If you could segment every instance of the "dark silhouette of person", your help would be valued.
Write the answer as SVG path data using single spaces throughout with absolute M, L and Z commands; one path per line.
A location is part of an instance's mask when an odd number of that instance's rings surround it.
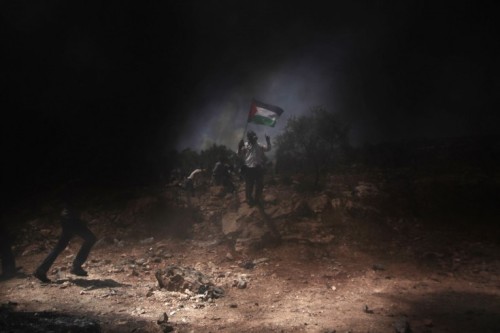
M 232 168 L 227 162 L 227 158 L 223 155 L 221 155 L 215 165 L 212 171 L 212 174 L 214 185 L 219 186 L 223 186 L 226 192 L 232 193 L 235 191 L 235 187 L 231 179 L 231 172 Z
M 242 173 L 245 180 L 245 193 L 247 202 L 249 206 L 261 203 L 261 199 L 263 187 L 265 157 L 264 153 L 270 151 L 271 149 L 270 137 L 266 135 L 265 137 L 267 145 L 262 145 L 258 142 L 258 138 L 255 132 L 249 131 L 247 135 L 248 142 L 244 143 L 243 139 L 239 142 L 238 149 L 238 156 L 243 159 Z
M 62 231 L 58 241 L 56 245 L 34 272 L 34 276 L 43 282 L 50 282 L 47 276 L 47 272 L 60 254 L 67 246 L 70 241 L 75 235 L 83 238 L 84 242 L 81 247 L 74 260 L 70 273 L 79 276 L 86 276 L 89 274 L 81 267 L 87 259 L 92 247 L 96 241 L 96 237 L 87 226 L 85 222 L 80 217 L 80 213 L 77 206 L 77 194 L 75 188 L 70 187 L 63 191 L 63 208 L 60 216 L 60 220 Z
M 189 192 L 189 194 L 193 197 L 195 196 L 196 188 L 196 187 L 200 185 L 200 180 L 204 175 L 206 170 L 198 168 L 194 170 L 188 175 L 184 181 L 179 183 L 178 185 L 182 188 Z
M 2 273 L 0 276 L 0 280 L 4 280 L 9 279 L 15 276 L 16 272 L 15 259 L 12 249 L 12 236 L 4 225 L 0 223 L 0 257 L 2 264 Z

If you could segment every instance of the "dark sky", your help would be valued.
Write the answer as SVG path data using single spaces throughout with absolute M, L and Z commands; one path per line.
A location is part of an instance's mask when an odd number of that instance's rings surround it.
M 181 149 L 188 147 L 199 149 L 212 142 L 234 147 L 242 134 L 251 99 L 256 98 L 283 108 L 285 112 L 275 128 L 257 127 L 257 131 L 276 136 L 283 128 L 289 116 L 303 114 L 318 105 L 340 114 L 352 124 L 352 143 L 359 144 L 411 138 L 494 134 L 500 119 L 497 110 L 499 85 L 498 40 L 494 7 L 470 1 L 227 1 L 13 1 L 0 1 L 2 104 L 4 118 L 2 122 L 3 180 L 13 184 L 23 182 L 29 186 L 70 177 L 84 170 L 106 175 L 130 173 L 156 161 L 160 155 L 172 148 Z

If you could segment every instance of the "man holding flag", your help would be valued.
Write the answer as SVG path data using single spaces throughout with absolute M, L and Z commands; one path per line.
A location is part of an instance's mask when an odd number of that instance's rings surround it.
M 245 180 L 245 190 L 246 200 L 249 206 L 253 206 L 261 203 L 261 199 L 263 188 L 264 169 L 265 157 L 264 153 L 271 150 L 270 136 L 265 135 L 266 145 L 259 144 L 257 136 L 254 131 L 248 131 L 246 144 L 242 138 L 238 145 L 238 156 L 243 159 L 243 165 L 241 169 L 242 174 Z M 253 100 L 248 117 L 247 126 L 249 122 L 273 127 L 276 123 L 277 118 L 283 113 L 282 109 L 276 106 Z

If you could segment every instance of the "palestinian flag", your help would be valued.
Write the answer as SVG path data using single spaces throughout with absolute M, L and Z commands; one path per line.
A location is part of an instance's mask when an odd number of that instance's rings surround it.
M 274 127 L 276 123 L 277 119 L 284 111 L 284 110 L 277 106 L 272 105 L 261 102 L 254 99 L 252 102 L 250 110 L 248 117 L 248 122 L 263 125 Z

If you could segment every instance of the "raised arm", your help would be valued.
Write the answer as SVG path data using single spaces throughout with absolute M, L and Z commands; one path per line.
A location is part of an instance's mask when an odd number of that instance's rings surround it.
M 240 157 L 243 153 L 244 142 L 242 138 L 239 142 L 238 147 L 237 153 Z
M 266 135 L 265 137 L 266 141 L 267 144 L 265 149 L 263 149 L 267 152 L 271 150 L 271 144 L 270 137 Z

